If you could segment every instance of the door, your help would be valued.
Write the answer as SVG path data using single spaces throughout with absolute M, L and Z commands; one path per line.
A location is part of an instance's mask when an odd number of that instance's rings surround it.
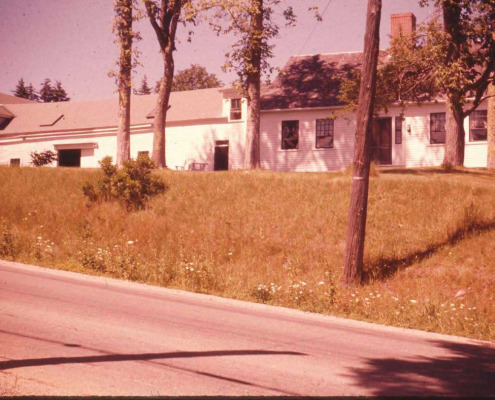
M 371 160 L 380 165 L 388 165 L 392 164 L 392 124 L 392 119 L 388 117 L 386 118 L 376 118 L 372 120 L 371 151 L 372 153 Z
M 215 142 L 214 165 L 214 171 L 228 170 L 229 164 L 229 140 L 220 140 Z
M 80 167 L 81 163 L 81 149 L 69 149 L 65 150 L 58 150 L 58 167 Z

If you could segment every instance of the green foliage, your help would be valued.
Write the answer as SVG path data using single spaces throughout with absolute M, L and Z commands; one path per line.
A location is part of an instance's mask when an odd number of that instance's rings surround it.
M 16 236 L 8 229 L 2 229 L 2 232 L 0 234 L 0 258 L 5 259 L 11 259 L 15 261 L 17 255 L 19 251 L 19 247 L 18 245 Z
M 39 153 L 35 151 L 30 154 L 31 160 L 31 164 L 35 166 L 35 167 L 39 167 L 47 165 L 50 165 L 52 162 L 57 160 L 57 154 L 51 150 L 47 150 Z
M 135 88 L 132 92 L 136 95 L 148 95 L 152 93 L 152 89 L 150 88 L 148 84 L 146 75 L 145 75 L 141 82 L 141 86 L 136 90 Z
M 495 6 L 495 0 L 461 0 L 454 2 L 443 0 L 434 0 L 435 6 L 442 10 L 441 15 L 433 15 L 431 19 L 418 26 L 418 30 L 410 36 L 404 35 L 392 39 L 391 46 L 381 57 L 378 70 L 375 112 L 386 110 L 393 102 L 405 107 L 409 101 L 418 103 L 431 100 L 438 95 L 447 95 L 453 103 L 465 105 L 469 98 L 475 99 L 466 111 L 467 116 L 482 100 L 487 87 L 491 80 L 490 73 L 495 67 L 495 42 L 489 22 Z M 356 70 L 351 78 L 342 81 L 340 99 L 346 106 L 346 111 L 355 111 L 359 92 L 360 71 Z M 423 4 L 429 3 L 425 0 Z
M 132 159 L 124 162 L 123 169 L 118 169 L 112 162 L 112 158 L 108 156 L 104 158 L 99 162 L 103 175 L 96 185 L 96 186 L 87 181 L 83 186 L 83 193 L 91 202 L 116 200 L 122 204 L 129 210 L 135 210 L 144 208 L 146 201 L 150 198 L 165 191 L 166 187 L 164 183 L 157 177 L 151 174 L 155 166 L 154 162 L 146 155 L 141 155 L 135 160 Z
M 212 73 L 208 73 L 205 67 L 198 64 L 192 64 L 188 69 L 180 70 L 174 75 L 172 86 L 172 91 L 181 91 L 201 89 L 222 87 L 223 83 Z M 159 81 L 156 86 L 159 87 Z
M 222 68 L 226 71 L 234 70 L 238 77 L 238 83 L 247 90 L 247 80 L 249 76 L 273 73 L 274 68 L 268 62 L 273 56 L 273 49 L 274 45 L 270 44 L 270 40 L 278 36 L 280 25 L 294 26 L 296 22 L 296 16 L 291 6 L 284 7 L 279 0 L 241 0 L 234 2 L 227 0 L 197 0 L 198 9 L 213 9 L 213 16 L 209 21 L 211 28 L 219 35 L 228 35 L 233 33 L 238 39 L 232 46 L 230 51 L 225 54 L 226 60 Z M 261 13 L 262 24 L 257 28 L 255 21 Z M 310 7 L 310 11 L 316 11 L 315 7 Z M 322 19 L 317 14 L 316 19 Z M 260 59 L 260 65 L 257 64 Z
M 12 92 L 16 97 L 25 98 L 34 101 L 39 101 L 39 97 L 34 88 L 31 82 L 28 86 L 26 86 L 24 81 L 21 77 L 18 82 L 16 86 L 16 89 Z
M 71 100 L 67 95 L 67 94 L 60 81 L 56 81 L 55 85 L 52 85 L 50 79 L 46 79 L 42 82 L 38 97 L 38 101 L 45 103 L 54 102 L 63 102 Z

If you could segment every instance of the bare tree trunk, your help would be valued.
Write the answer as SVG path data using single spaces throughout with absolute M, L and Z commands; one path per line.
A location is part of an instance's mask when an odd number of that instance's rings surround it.
M 465 135 L 464 124 L 464 112 L 461 104 L 458 102 L 452 103 L 448 98 L 446 105 L 446 134 L 445 151 L 443 163 L 443 166 L 450 168 L 450 167 L 463 166 L 464 162 Z
M 263 0 L 253 0 L 250 27 L 250 38 L 248 50 L 249 58 L 246 62 L 248 70 L 247 81 L 248 103 L 248 110 L 246 136 L 245 151 L 245 159 L 244 164 L 246 169 L 251 169 L 260 168 L 260 107 L 261 85 L 261 60 L 263 28 Z
M 488 100 L 487 121 L 487 144 L 488 148 L 487 163 L 487 168 L 490 169 L 495 170 L 495 83 L 491 83 L 488 88 L 488 95 L 491 96 Z
M 158 95 L 157 103 L 155 111 L 153 134 L 153 143 L 152 158 L 158 168 L 166 168 L 166 120 L 174 72 L 174 63 L 173 52 L 175 49 L 175 41 L 177 26 L 185 0 L 142 0 L 144 4 L 151 24 L 154 30 L 159 44 L 163 59 L 164 65 L 164 74 L 161 80 Z
M 119 7 L 120 11 L 120 17 L 117 23 L 117 27 L 120 43 L 119 70 L 118 81 L 119 103 L 117 141 L 117 154 L 116 161 L 118 167 L 122 167 L 124 162 L 130 159 L 130 116 L 131 94 L 132 51 L 132 39 L 133 41 L 132 26 L 133 19 L 132 12 L 132 0 L 118 0 L 115 7 Z
M 169 107 L 169 103 L 174 71 L 174 65 L 173 50 L 167 46 L 163 55 L 164 65 L 164 74 L 160 82 L 159 90 L 155 112 L 153 134 L 153 142 L 152 159 L 159 168 L 167 168 L 166 157 L 166 117 Z
M 376 85 L 376 74 L 379 49 L 379 34 L 381 11 L 382 4 L 381 0 L 368 0 L 367 19 L 364 46 L 362 79 L 360 85 L 353 165 L 353 175 L 351 187 L 351 195 L 346 242 L 345 256 L 344 277 L 346 285 L 360 283 L 362 278 L 366 220 L 367 216 L 368 190 L 369 185 L 371 126 L 373 114 Z

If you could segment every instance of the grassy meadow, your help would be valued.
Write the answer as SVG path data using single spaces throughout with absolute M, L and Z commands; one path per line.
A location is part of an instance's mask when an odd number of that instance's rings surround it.
M 88 204 L 81 191 L 84 181 L 97 181 L 100 171 L 57 168 L 18 168 L 0 167 L 0 258 L 55 268 L 115 277 L 168 287 L 312 311 L 380 323 L 495 341 L 495 174 L 483 171 L 429 169 L 415 170 L 383 170 L 371 179 L 365 256 L 366 270 L 364 285 L 348 289 L 342 286 L 343 263 L 350 184 L 349 173 L 279 173 L 264 171 L 195 172 L 157 171 L 168 187 L 165 193 L 152 199 L 144 210 L 130 213 L 116 203 Z

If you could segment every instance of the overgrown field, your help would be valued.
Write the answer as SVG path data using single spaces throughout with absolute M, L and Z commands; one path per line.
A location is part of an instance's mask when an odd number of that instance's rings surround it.
M 0 172 L 0 258 L 51 267 L 134 280 L 156 285 L 296 308 L 381 323 L 495 341 L 495 175 L 484 171 L 454 171 L 446 173 L 440 169 L 383 171 L 371 180 L 366 249 L 366 282 L 361 288 L 345 289 L 341 284 L 350 184 L 350 176 L 344 173 L 298 174 L 261 171 L 216 173 L 163 171 L 157 172 L 169 187 L 165 193 L 153 199 L 143 211 L 129 212 L 115 203 L 88 204 L 81 191 L 84 180 L 96 181 L 99 171 L 53 168 L 17 168 L 1 167 Z

